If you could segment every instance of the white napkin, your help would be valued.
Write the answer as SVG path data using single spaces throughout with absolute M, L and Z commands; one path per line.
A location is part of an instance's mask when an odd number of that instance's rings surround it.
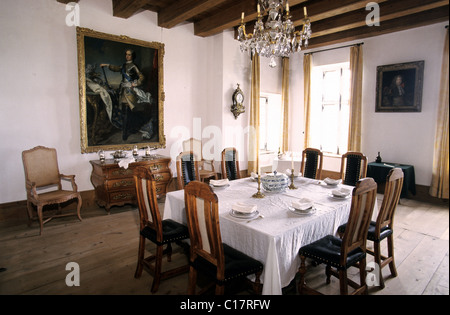
M 313 206 L 313 202 L 310 200 L 306 198 L 302 198 L 300 199 L 292 202 L 292 207 L 298 210 L 305 210 L 309 209 Z
M 251 178 L 256 179 L 258 178 L 258 174 L 254 172 L 251 172 Z
M 118 165 L 123 168 L 126 169 L 128 168 L 129 163 L 132 163 L 136 161 L 134 157 L 130 157 L 130 158 L 123 159 L 119 161 Z
M 222 179 L 218 180 L 210 180 L 209 183 L 214 186 L 225 186 L 229 184 L 229 180 L 227 179 Z
M 341 180 L 339 178 L 338 180 L 329 178 L 328 177 L 324 179 L 324 182 L 328 185 L 337 185 L 339 184 Z
M 339 188 L 341 189 L 336 189 L 332 191 L 332 194 L 337 197 L 345 197 L 349 195 L 351 191 L 351 190 L 344 188 Z
M 240 202 L 236 202 L 236 203 L 232 205 L 232 210 L 243 213 L 252 213 L 257 210 L 257 205 L 253 204 L 248 204 Z

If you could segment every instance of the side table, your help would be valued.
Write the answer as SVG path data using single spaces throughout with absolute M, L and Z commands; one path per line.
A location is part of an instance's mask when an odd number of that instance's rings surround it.
M 390 170 L 395 167 L 401 168 L 404 174 L 404 180 L 401 194 L 401 198 L 407 197 L 409 191 L 414 195 L 416 194 L 415 177 L 414 166 L 410 165 L 394 163 L 382 163 L 372 162 L 368 164 L 367 173 L 367 177 L 371 177 L 379 184 L 386 182 L 386 178 Z
M 130 163 L 127 169 L 120 167 L 114 159 L 108 159 L 103 162 L 99 160 L 90 160 L 92 166 L 91 181 L 95 189 L 95 198 L 99 206 L 105 207 L 106 211 L 110 211 L 111 206 L 121 206 L 127 204 L 137 204 L 137 199 L 135 189 L 135 184 L 133 176 L 134 169 L 139 166 L 143 166 L 149 168 L 152 172 L 157 182 L 156 187 L 156 191 L 158 198 L 166 194 L 167 187 L 172 177 L 171 171 L 169 167 L 171 158 L 159 155 L 156 155 L 150 158 L 142 157 L 138 157 L 136 162 Z

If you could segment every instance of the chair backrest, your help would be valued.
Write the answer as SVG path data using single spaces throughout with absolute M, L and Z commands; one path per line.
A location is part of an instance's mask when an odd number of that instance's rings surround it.
M 191 181 L 185 188 L 185 207 L 190 239 L 190 258 L 191 262 L 195 261 L 198 255 L 217 267 L 217 276 L 218 280 L 223 280 L 224 276 L 224 253 L 219 223 L 218 202 L 218 198 L 209 185 L 205 183 L 197 181 Z
M 233 180 L 241 178 L 240 174 L 239 163 L 238 153 L 236 149 L 234 147 L 231 147 L 223 149 L 222 154 L 221 167 L 222 165 L 222 178 L 228 178 L 229 180 Z
M 393 226 L 393 220 L 395 211 L 400 198 L 401 193 L 404 179 L 404 174 L 401 168 L 392 168 L 389 173 L 386 180 L 385 190 L 383 199 L 377 219 L 376 224 L 376 228 L 375 232 L 378 236 L 382 227 L 389 226 L 391 229 Z
M 367 157 L 360 152 L 348 152 L 342 155 L 341 164 L 340 177 L 343 181 L 344 184 L 348 185 L 355 186 L 358 180 L 362 178 L 366 177 L 367 171 Z
M 140 230 L 147 226 L 153 229 L 156 233 L 156 237 L 157 241 L 161 242 L 163 241 L 162 226 L 162 222 L 157 200 L 155 181 L 153 175 L 149 169 L 142 166 L 134 168 L 134 176 L 140 221 Z
M 176 159 L 177 175 L 179 189 L 183 189 L 185 185 L 187 185 L 191 181 L 196 180 L 200 180 L 198 160 L 194 152 L 190 151 L 184 151 L 179 154 Z
M 201 140 L 193 138 L 189 138 L 191 139 L 184 140 L 182 144 L 183 146 L 183 151 L 186 152 L 192 152 L 196 155 L 194 156 L 200 160 L 198 161 L 202 161 L 203 160 L 202 151 L 202 144 Z
M 342 238 L 341 257 L 341 264 L 345 265 L 347 254 L 358 247 L 365 252 L 366 248 L 367 234 L 375 203 L 377 190 L 377 183 L 371 178 L 363 178 L 357 182 L 356 187 L 353 189 L 352 196 L 351 208 L 345 232 Z
M 315 179 L 320 179 L 321 175 L 322 168 L 323 162 L 323 154 L 321 150 L 313 148 L 305 148 L 302 153 L 302 159 L 300 171 L 304 177 Z
M 22 152 L 22 157 L 26 181 L 30 182 L 34 182 L 37 188 L 53 185 L 58 185 L 58 189 L 61 189 L 61 184 L 56 149 L 42 146 L 37 146 L 37 147 Z

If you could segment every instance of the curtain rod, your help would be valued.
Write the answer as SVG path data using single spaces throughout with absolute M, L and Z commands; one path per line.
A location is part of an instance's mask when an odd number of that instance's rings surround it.
M 358 43 L 344 46 L 336 47 L 327 49 L 319 50 L 311 52 L 305 53 L 305 55 L 307 54 L 311 54 L 321 52 L 332 50 L 344 48 L 355 46 L 363 45 L 364 43 L 365 42 L 362 42 Z

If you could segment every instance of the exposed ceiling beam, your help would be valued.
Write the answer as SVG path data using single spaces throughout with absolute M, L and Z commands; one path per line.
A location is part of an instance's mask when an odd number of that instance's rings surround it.
M 201 13 L 205 11 L 223 3 L 228 0 L 184 0 L 182 1 L 177 1 L 171 5 L 165 8 L 158 12 L 158 26 L 167 28 L 171 28 L 175 26 L 184 21 L 188 20 Z
M 310 39 L 308 49 L 350 41 L 360 39 L 381 35 L 404 30 L 428 25 L 446 21 L 448 20 L 449 5 L 418 13 L 386 21 L 380 24 L 380 26 L 365 26 L 348 30 Z
M 57 2 L 65 4 L 67 4 L 71 2 L 79 3 L 78 2 L 80 1 L 78 0 L 57 0 Z
M 194 24 L 194 35 L 206 37 L 216 34 L 240 24 L 241 20 L 241 13 L 244 12 L 245 16 L 244 21 L 249 21 L 256 20 L 257 16 L 256 6 L 257 8 L 257 0 L 241 1 L 243 0 L 236 0 L 231 2 L 227 8 L 213 15 L 207 17 L 195 23 Z M 306 0 L 290 0 L 289 3 L 291 7 L 301 3 L 306 2 Z
M 408 15 L 448 5 L 449 1 L 447 0 L 398 0 L 394 2 L 388 1 L 380 4 L 380 23 L 392 19 L 394 19 Z M 366 25 L 366 17 L 368 12 L 365 8 L 347 13 L 342 15 L 312 23 L 312 31 L 313 29 L 312 38 L 359 27 Z
M 147 0 L 135 0 L 131 1 L 127 0 L 113 0 L 113 16 L 127 19 L 133 15 L 140 10 L 141 10 L 143 6 L 147 4 Z

